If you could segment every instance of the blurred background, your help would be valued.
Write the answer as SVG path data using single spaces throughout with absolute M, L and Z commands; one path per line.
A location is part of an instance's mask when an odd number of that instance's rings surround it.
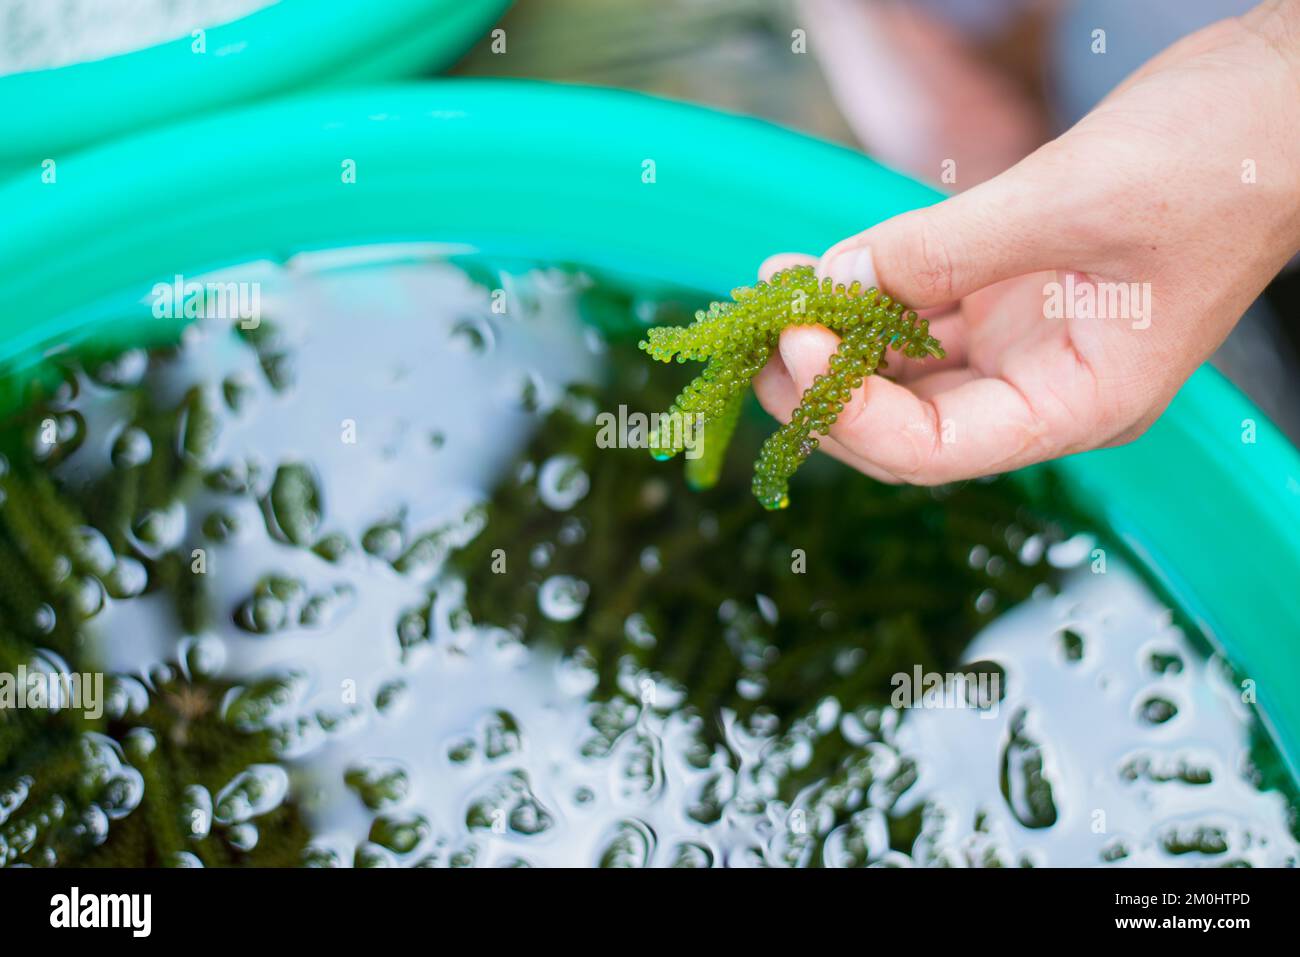
M 1079 119 L 1134 68 L 1183 35 L 1254 5 L 1248 0 L 701 0 L 517 0 L 498 25 L 506 31 L 506 53 L 492 53 L 490 37 L 480 41 L 452 72 L 464 76 L 509 76 L 627 88 L 763 118 L 867 152 L 889 165 L 949 191 L 965 189 L 996 174 Z M 1213 361 L 1300 443 L 1300 273 L 1293 264 L 1251 309 Z M 942 163 L 956 161 L 956 182 L 940 184 Z M 1094 53 L 1095 30 L 1105 30 L 1105 53 Z

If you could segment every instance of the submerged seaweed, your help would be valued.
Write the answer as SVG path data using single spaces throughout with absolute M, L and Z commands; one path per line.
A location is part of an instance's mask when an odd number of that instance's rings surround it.
M 298 862 L 308 833 L 291 802 L 271 809 L 255 821 L 224 819 L 213 800 L 250 768 L 270 766 L 278 757 L 270 731 L 238 724 L 233 707 L 247 691 L 211 673 L 193 643 L 144 679 L 123 675 L 107 676 L 103 714 L 89 718 L 85 709 L 0 709 L 0 790 L 14 798 L 10 806 L 0 797 L 0 864 L 119 866 L 284 865 Z M 59 397 L 34 405 L 10 425 L 0 471 L 0 673 L 43 665 L 52 671 L 91 674 L 102 667 L 87 654 L 83 629 L 108 601 L 163 596 L 180 632 L 199 635 L 211 620 L 205 576 L 193 573 L 190 558 L 165 542 L 166 515 L 190 496 L 205 474 L 205 453 L 217 421 L 207 393 L 193 388 L 174 404 L 161 404 L 144 388 L 116 392 L 125 402 L 119 436 L 132 436 L 139 455 L 112 455 L 118 468 L 75 492 L 52 479 L 48 465 L 70 446 L 50 450 L 50 426 L 61 414 Z M 78 422 L 71 437 L 79 442 L 84 425 Z
M 329 424 L 378 378 L 380 352 L 353 366 L 355 391 L 331 409 L 323 392 L 347 385 L 322 375 L 353 341 L 349 314 L 311 315 L 316 336 L 338 321 L 331 351 L 299 353 L 273 321 L 239 344 L 222 327 L 197 344 L 153 354 L 129 382 L 86 361 L 60 393 L 32 404 L 8 429 L 0 486 L 0 673 L 40 658 L 61 669 L 110 671 L 106 712 L 0 709 L 0 861 L 11 864 L 240 865 L 716 864 L 1036 863 L 1033 851 L 1059 837 L 1068 861 L 1186 857 L 1241 862 L 1294 858 L 1259 801 L 1244 807 L 1223 841 L 1189 842 L 1180 831 L 1156 847 L 1141 831 L 1069 844 L 1067 804 L 1081 799 L 1059 774 L 1063 742 L 1038 722 L 1053 706 L 1034 702 L 1000 746 L 979 754 L 992 791 L 957 779 L 982 805 L 974 815 L 924 781 L 945 758 L 925 729 L 960 749 L 973 739 L 938 712 L 908 713 L 891 702 L 892 679 L 916 669 L 1002 674 L 1001 657 L 962 664 L 971 640 L 1015 606 L 1073 606 L 1047 553 L 1077 540 L 1055 501 L 1002 478 L 933 489 L 881 485 L 847 469 L 808 467 L 811 494 L 795 513 L 760 514 L 744 499 L 745 463 L 718 455 L 724 433 L 748 456 L 763 439 L 734 396 L 708 426 L 716 432 L 705 456 L 688 461 L 687 482 L 720 487 L 697 495 L 641 453 L 597 444 L 594 410 L 611 407 L 633 376 L 647 400 L 667 404 L 675 390 L 668 369 L 649 367 L 607 327 L 600 386 L 587 374 L 550 382 L 470 505 L 420 511 L 452 486 L 444 469 L 484 453 L 440 418 L 440 393 L 389 392 L 366 423 L 422 410 L 417 451 L 399 460 L 334 438 L 286 443 L 279 422 Z M 1194 823 L 1222 821 L 1221 789 L 1234 770 L 1211 755 L 1164 754 L 1119 704 L 1106 729 L 1138 746 L 1114 810 L 1152 800 Z M 1064 649 L 1060 666 L 1084 689 L 1108 636 L 1069 618 L 1070 633 L 1029 629 L 1029 645 Z M 1269 740 L 1261 734 L 1249 773 L 1255 787 L 1285 790 L 1289 781 Z M 339 491 L 369 466 L 416 480 L 349 500 Z M 393 353 L 406 356 L 417 333 L 440 342 L 423 297 L 408 326 L 389 329 Z M 488 393 L 520 371 L 481 352 L 467 371 Z M 625 329 L 636 311 L 632 297 L 599 285 L 594 290 Z M 1182 709 L 1161 731 L 1196 717 L 1201 705 L 1159 685 L 1168 663 L 1141 688 L 1175 695 Z M 1161 659 L 1198 667 L 1184 646 L 1165 634 Z M 140 643 L 118 673 L 96 655 Z M 1210 793 L 1197 805 L 1161 796 L 1185 785 Z M 238 356 L 231 366 L 193 361 L 229 346 Z M 86 469 L 77 446 L 111 459 L 112 468 Z M 483 420 L 500 429 L 502 409 L 485 399 Z M 1022 671 L 1006 703 L 1028 692 Z M 342 698 L 337 678 L 361 690 Z
M 693 325 L 651 328 L 639 347 L 661 362 L 705 361 L 705 370 L 682 390 L 670 407 L 665 420 L 702 430 L 703 455 L 686 466 L 693 486 L 704 488 L 715 483 L 746 388 L 772 355 L 782 330 L 795 325 L 819 324 L 843 336 L 826 373 L 817 376 L 784 426 L 765 441 L 754 468 L 753 494 L 765 508 L 778 509 L 788 506 L 788 479 L 811 454 L 865 378 L 887 367 L 886 352 L 890 347 L 913 359 L 945 356 L 939 342 L 929 334 L 928 322 L 873 287 L 864 291 L 856 281 L 850 287 L 817 278 L 811 266 L 797 266 L 777 273 L 768 281 L 732 290 L 733 303 L 713 303 L 707 311 L 698 311 Z M 659 429 L 651 446 L 655 458 L 666 459 L 683 450 L 692 437 L 685 428 Z

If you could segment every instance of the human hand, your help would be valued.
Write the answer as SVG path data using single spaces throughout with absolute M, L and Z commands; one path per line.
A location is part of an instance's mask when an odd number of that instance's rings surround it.
M 926 209 L 905 213 L 836 244 L 821 257 L 781 254 L 764 262 L 761 275 L 804 262 L 838 282 L 874 285 L 931 318 L 931 330 L 948 352 L 944 360 L 891 359 L 890 375 L 866 378 L 819 447 L 880 481 L 934 484 L 1001 472 L 1074 452 L 1131 441 L 1153 423 L 1189 376 L 1220 344 L 1250 303 L 1300 246 L 1300 2 L 1278 0 L 1189 36 L 1146 64 L 1077 125 L 996 178 Z M 784 423 L 815 375 L 825 371 L 839 339 L 825 328 L 804 326 L 783 331 L 778 351 L 753 384 L 764 407 Z

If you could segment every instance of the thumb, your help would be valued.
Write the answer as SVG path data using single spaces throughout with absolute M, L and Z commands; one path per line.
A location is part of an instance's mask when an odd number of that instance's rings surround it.
M 1058 189 L 1035 156 L 1031 157 L 997 177 L 935 205 L 898 215 L 832 246 L 819 261 L 818 274 L 848 286 L 856 280 L 864 287 L 877 286 L 909 307 L 920 309 L 945 305 L 996 282 L 1019 275 L 1052 268 L 1068 268 L 1064 225 L 1069 222 L 1064 203 L 1069 190 Z

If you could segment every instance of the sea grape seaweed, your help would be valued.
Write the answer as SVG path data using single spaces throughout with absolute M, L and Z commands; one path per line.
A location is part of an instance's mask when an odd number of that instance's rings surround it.
M 872 287 L 864 291 L 856 281 L 850 287 L 817 278 L 811 266 L 798 266 L 776 273 L 770 280 L 732 290 L 733 303 L 712 303 L 707 311 L 698 311 L 693 325 L 651 328 L 639 347 L 661 362 L 705 361 L 705 370 L 682 390 L 661 421 L 671 421 L 675 427 L 656 430 L 651 449 L 655 457 L 664 460 L 683 450 L 691 439 L 682 421 L 702 429 L 703 454 L 688 465 L 692 486 L 707 487 L 715 481 L 746 388 L 772 355 L 782 330 L 793 325 L 820 324 L 843 337 L 826 373 L 816 377 L 788 422 L 764 443 L 755 466 L 752 488 L 757 501 L 770 510 L 788 506 L 788 481 L 834 423 L 851 393 L 865 378 L 887 367 L 886 352 L 890 347 L 910 358 L 943 357 L 945 351 L 929 333 L 928 322 Z
M 279 760 L 272 730 L 233 719 L 250 709 L 251 691 L 206 672 L 196 659 L 162 663 L 144 681 L 125 675 L 105 675 L 103 713 L 91 718 L 84 709 L 0 708 L 0 865 L 158 866 L 184 864 L 284 866 L 299 863 L 310 835 L 291 800 L 239 828 L 215 822 L 204 803 L 187 812 L 187 794 L 215 796 L 245 769 Z M 69 489 L 51 468 L 81 436 L 61 436 L 53 457 L 41 437 L 50 422 L 71 415 L 63 408 L 74 375 L 61 388 L 2 423 L 4 450 L 0 457 L 0 671 L 11 674 L 43 658 L 77 675 L 99 671 L 104 667 L 89 655 L 82 630 L 108 597 L 127 600 L 146 591 L 163 599 L 180 633 L 201 634 L 213 619 L 206 576 L 191 574 L 191 555 L 156 542 L 154 523 L 169 507 L 187 499 L 201 482 L 217 420 L 209 393 L 192 388 L 173 403 L 161 403 L 149 389 L 132 384 L 112 394 L 122 420 L 121 435 L 137 432 L 136 455 L 114 456 L 116 467 L 88 484 Z

